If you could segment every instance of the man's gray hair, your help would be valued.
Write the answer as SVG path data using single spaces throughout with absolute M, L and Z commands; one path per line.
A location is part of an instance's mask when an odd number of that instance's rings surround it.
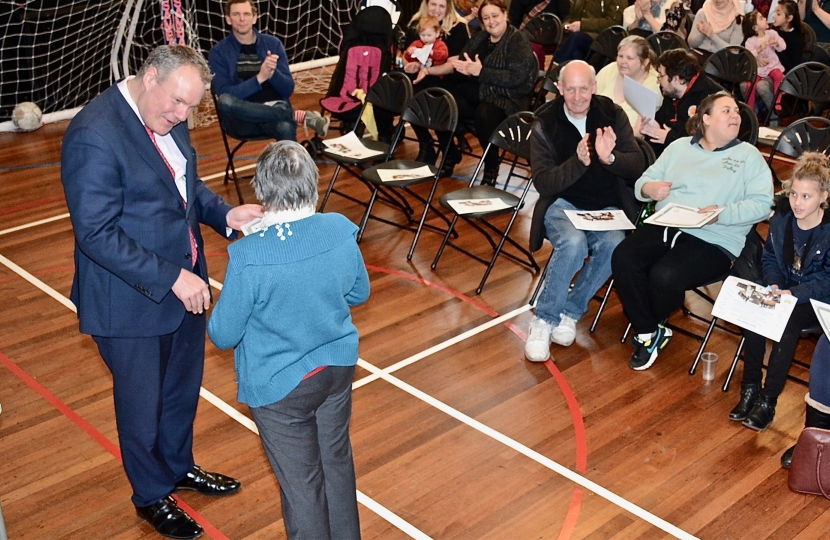
M 297 210 L 306 207 L 316 207 L 318 196 L 318 168 L 305 148 L 294 141 L 279 141 L 268 145 L 258 159 L 256 172 L 252 182 L 256 195 L 267 211 Z
M 596 82 L 596 71 L 594 67 L 586 62 L 582 60 L 571 60 L 561 67 L 558 76 L 557 82 L 560 84 L 563 82 L 565 72 L 569 67 L 574 65 L 581 64 L 586 66 L 590 69 L 591 75 L 591 83 Z
M 158 83 L 164 83 L 168 76 L 177 69 L 184 66 L 193 66 L 198 70 L 201 80 L 207 87 L 213 78 L 209 67 L 203 55 L 189 46 L 183 45 L 162 45 L 152 51 L 137 73 L 137 78 L 142 78 L 151 67 L 156 67 L 158 74 Z

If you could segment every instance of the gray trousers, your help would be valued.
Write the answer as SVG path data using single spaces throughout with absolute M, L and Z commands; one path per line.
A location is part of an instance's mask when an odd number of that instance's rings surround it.
M 320 372 L 303 381 L 283 399 L 276 403 L 262 407 L 250 408 L 266 453 L 280 484 L 284 520 L 288 536 L 292 540 L 348 540 L 361 538 L 356 495 L 356 479 L 349 430 L 351 411 L 351 387 L 356 368 L 328 366 Z

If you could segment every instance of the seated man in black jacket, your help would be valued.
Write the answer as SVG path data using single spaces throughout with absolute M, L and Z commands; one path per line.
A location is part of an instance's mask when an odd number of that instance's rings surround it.
M 566 215 L 565 210 L 596 211 L 622 209 L 633 219 L 636 213 L 632 187 L 644 169 L 644 160 L 625 112 L 609 98 L 595 94 L 597 88 L 594 68 L 579 59 L 568 63 L 561 71 L 558 84 L 560 95 L 536 115 L 531 138 L 531 162 L 534 186 L 540 194 L 533 212 L 530 245 L 533 251 L 538 250 L 546 236 L 554 247 L 525 345 L 525 355 L 529 361 L 542 362 L 549 359 L 551 341 L 567 347 L 575 341 L 575 324 L 587 310 L 588 301 L 611 275 L 611 255 L 624 236 L 623 230 L 589 231 L 576 229 Z M 571 291 L 570 286 L 577 271 L 579 275 Z
M 685 49 L 673 49 L 663 52 L 655 63 L 662 92 L 665 97 L 653 120 L 642 118 L 634 129 L 650 143 L 658 157 L 669 144 L 679 138 L 688 136 L 685 124 L 695 112 L 698 105 L 708 96 L 722 90 L 723 88 L 703 73 L 696 55 Z

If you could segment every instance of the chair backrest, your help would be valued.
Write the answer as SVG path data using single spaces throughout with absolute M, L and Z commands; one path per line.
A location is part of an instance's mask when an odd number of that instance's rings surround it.
M 623 26 L 615 25 L 607 28 L 598 34 L 591 46 L 591 52 L 586 60 L 590 64 L 598 70 L 612 61 L 616 59 L 619 42 L 630 34 Z
M 803 49 L 804 53 L 809 53 L 817 42 L 817 35 L 814 29 L 808 24 L 802 21 L 801 26 L 801 30 L 803 38 Z
M 545 47 L 553 47 L 557 46 L 562 42 L 563 34 L 563 23 L 555 14 L 544 12 L 531 19 L 522 31 L 531 43 L 535 43 Z
M 792 157 L 799 157 L 803 152 L 812 151 L 819 152 L 830 155 L 830 120 L 822 117 L 806 117 L 791 124 L 785 128 L 774 145 L 770 160 L 775 153 L 779 152 Z
M 490 139 L 490 144 L 524 159 L 529 161 L 530 157 L 530 142 L 532 130 L 532 125 L 535 118 L 533 113 L 526 111 L 520 111 L 506 118 L 494 131 Z
M 817 62 L 805 62 L 791 69 L 785 76 L 780 86 L 779 91 L 803 100 L 822 102 L 830 102 L 830 66 Z
M 741 92 L 741 83 L 747 82 L 754 86 L 757 75 L 757 63 L 754 55 L 744 47 L 735 45 L 722 48 L 710 55 L 704 64 L 703 71 L 725 87 L 738 100 L 742 99 Z
M 821 63 L 825 65 L 830 65 L 830 54 L 817 44 L 814 44 L 809 51 L 805 51 L 802 57 L 803 62 L 817 62 Z
M 743 102 L 738 102 L 740 111 L 741 121 L 738 137 L 739 140 L 743 141 L 755 146 L 758 140 L 759 132 L 759 121 L 757 116 L 753 109 Z
M 649 167 L 657 160 L 656 154 L 651 145 L 643 138 L 636 136 L 635 135 L 635 139 L 643 155 L 645 162 L 645 168 Z
M 373 107 L 379 107 L 396 115 L 401 115 L 412 98 L 414 91 L 411 81 L 407 75 L 401 72 L 389 72 L 382 76 L 371 89 L 367 97 L 367 102 L 372 103 Z
M 402 116 L 402 120 L 418 126 L 436 131 L 454 132 L 458 122 L 458 110 L 456 102 L 452 95 L 445 89 L 435 87 L 425 89 L 417 93 L 409 103 Z
M 658 56 L 668 50 L 679 48 L 688 49 L 688 45 L 685 39 L 677 33 L 672 31 L 661 31 L 649 35 L 646 39 L 650 47 L 655 53 Z
M 758 283 L 762 283 L 763 277 L 762 264 L 763 242 L 754 225 L 750 230 L 746 237 L 744 246 L 740 254 L 733 263 L 730 273 L 737 277 Z
M 377 81 L 381 73 L 385 70 L 382 63 L 384 55 L 381 49 L 375 46 L 367 45 L 354 45 L 345 53 L 346 61 L 343 70 L 342 83 L 338 94 L 326 97 L 320 100 L 320 104 L 327 110 L 333 113 L 343 113 L 359 107 L 362 103 L 352 94 L 357 88 L 367 94 Z

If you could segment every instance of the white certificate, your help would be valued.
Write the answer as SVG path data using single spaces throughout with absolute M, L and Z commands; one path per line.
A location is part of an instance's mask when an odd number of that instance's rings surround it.
M 511 207 L 498 198 L 488 198 L 486 199 L 460 199 L 447 201 L 457 214 L 468 214 L 490 212 L 508 208 Z
M 679 228 L 700 228 L 717 216 L 723 211 L 723 208 L 718 208 L 704 213 L 700 213 L 698 208 L 669 203 L 644 221 L 646 223 L 661 226 Z
M 813 299 L 809 299 L 825 334 L 830 338 L 830 305 Z
M 572 223 L 576 229 L 583 230 L 599 231 L 618 230 L 629 230 L 636 229 L 634 225 L 628 218 L 622 210 L 607 210 L 595 211 L 573 210 L 564 210 L 565 214 Z
M 354 132 L 350 132 L 345 135 L 332 139 L 323 140 L 322 142 L 326 147 L 326 151 L 343 157 L 355 159 L 363 159 L 376 156 L 383 154 L 383 152 L 378 150 L 372 150 L 364 146 Z
M 731 276 L 725 280 L 712 310 L 712 315 L 778 342 L 781 338 L 784 329 L 797 303 L 797 298 L 790 295 L 774 295 L 768 288 L 750 281 Z
M 628 76 L 624 76 L 624 84 L 623 89 L 626 102 L 640 115 L 647 118 L 653 119 L 660 103 L 660 96 L 654 91 L 637 82 Z
M 413 169 L 388 169 L 380 168 L 376 170 L 382 182 L 391 182 L 433 177 L 435 176 L 427 165 Z

